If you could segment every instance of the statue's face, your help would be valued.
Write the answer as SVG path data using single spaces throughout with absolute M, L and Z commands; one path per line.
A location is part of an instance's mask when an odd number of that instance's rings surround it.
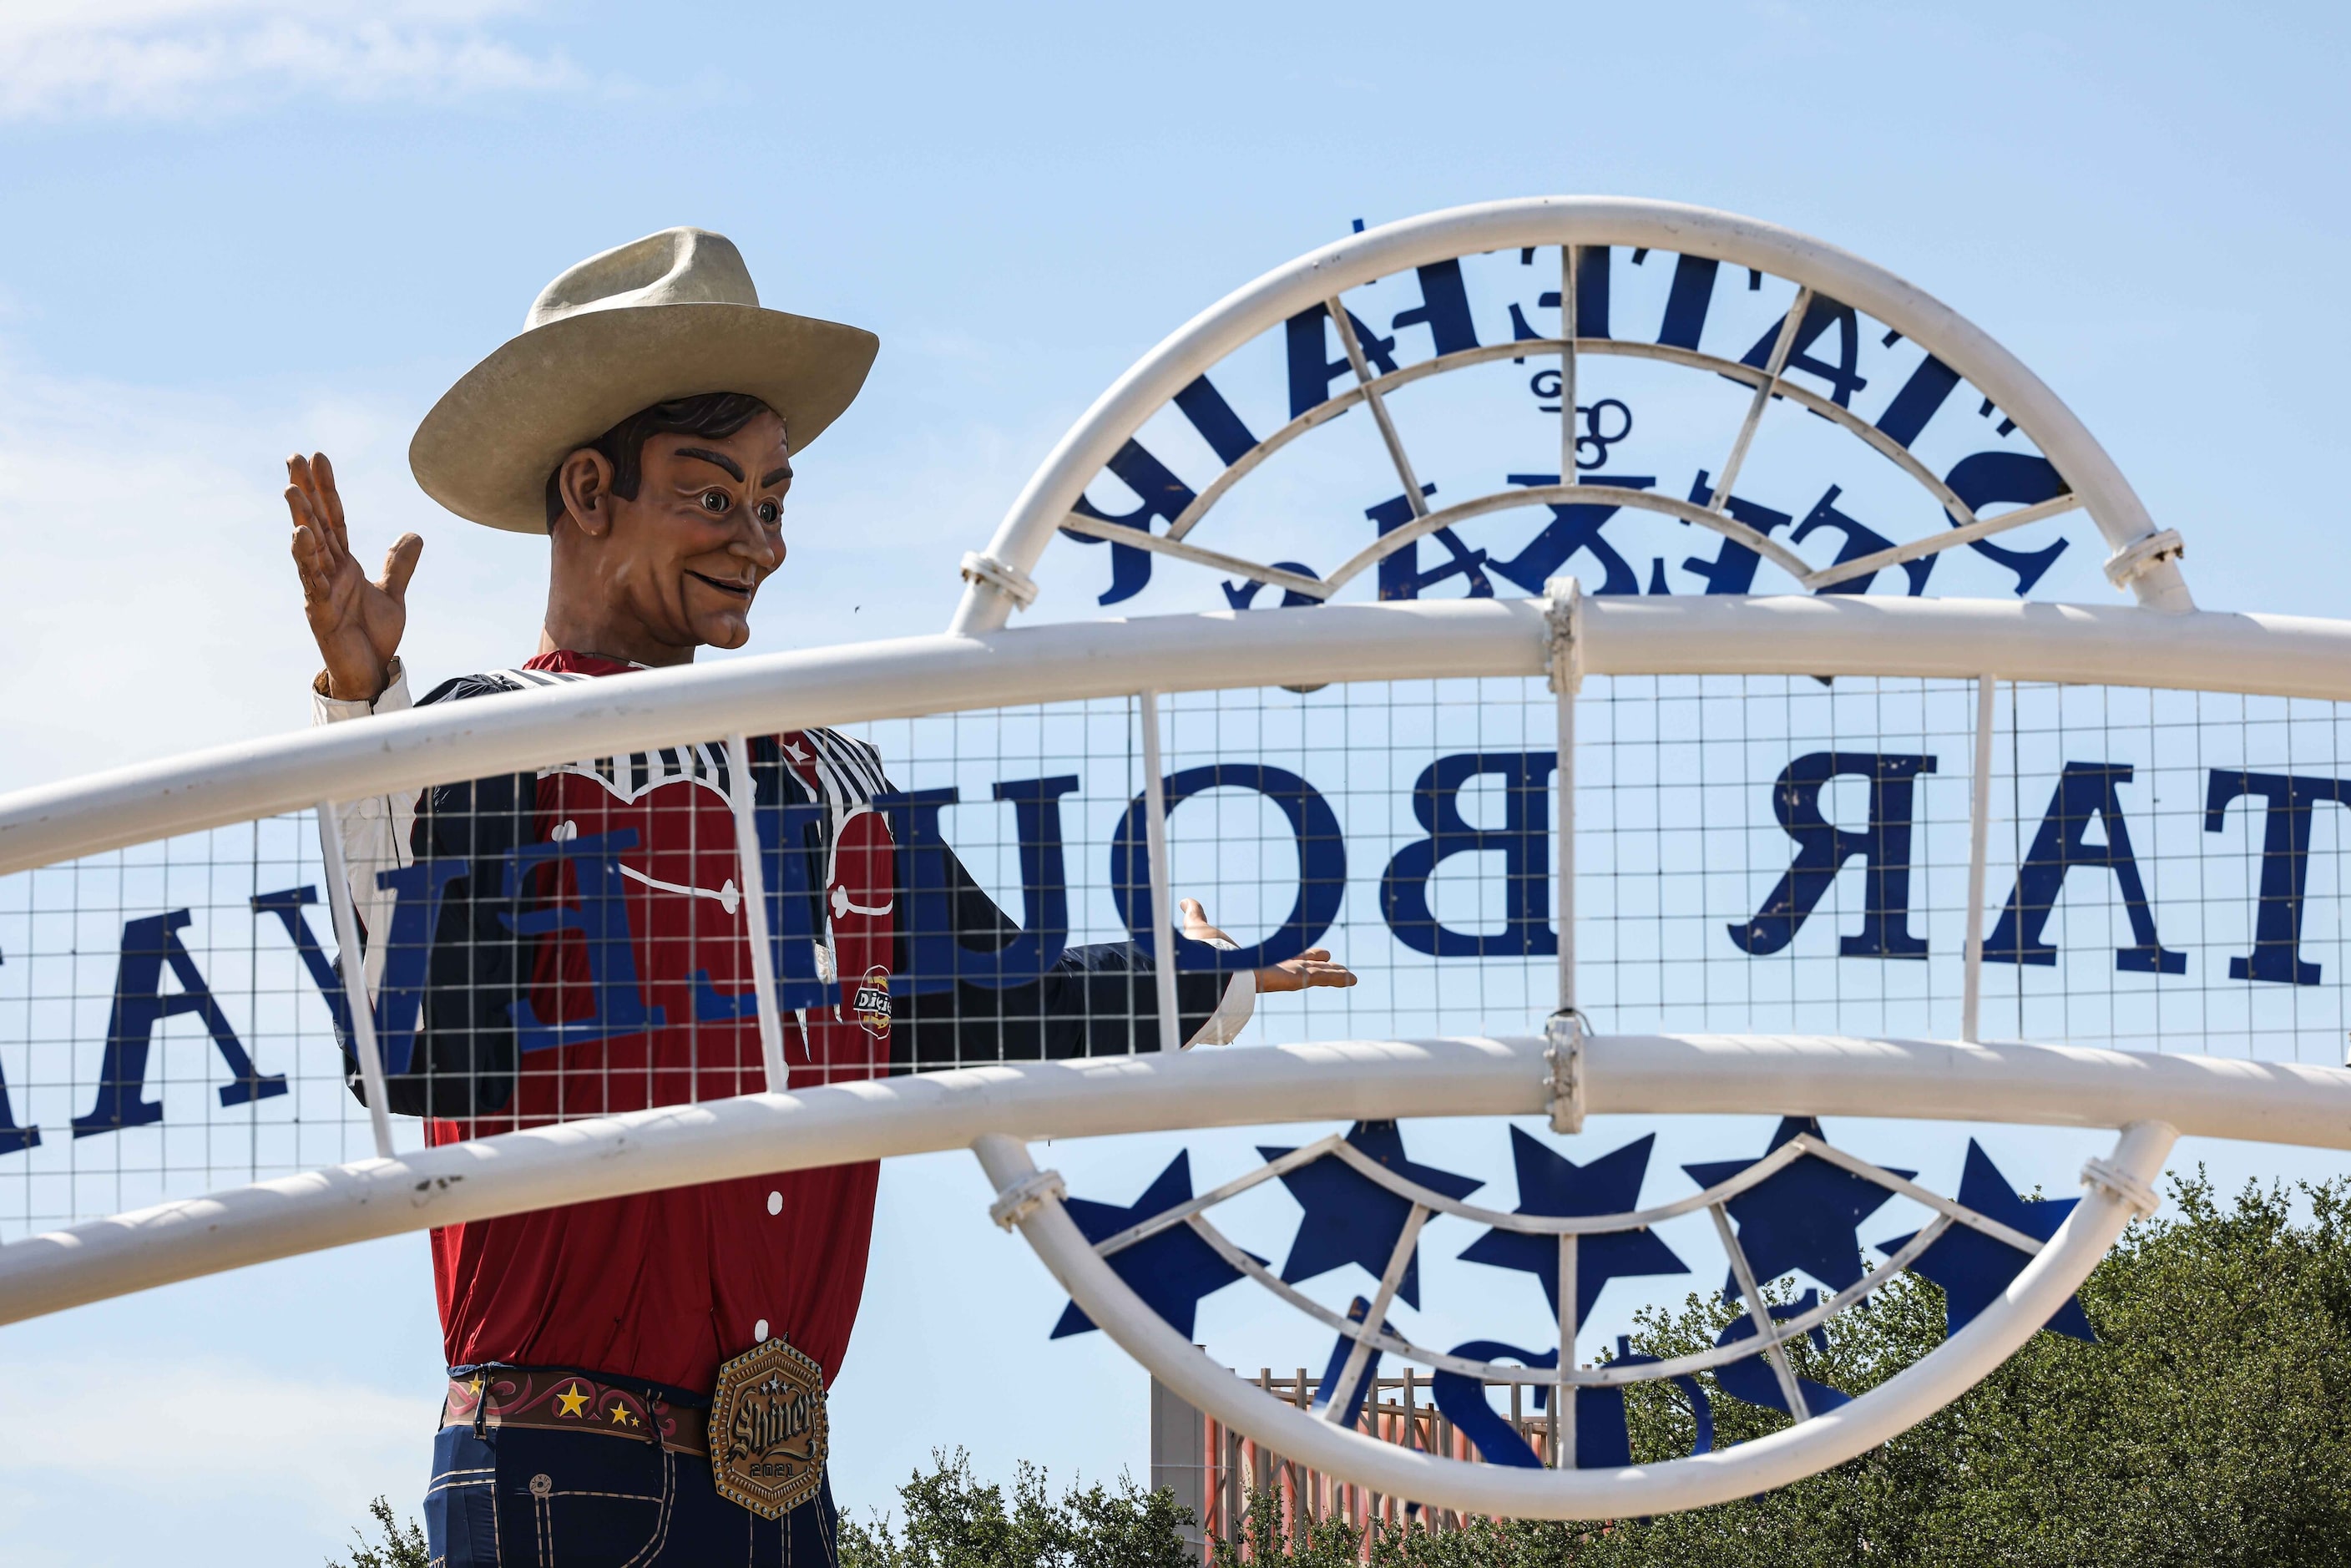
M 764 411 L 729 438 L 661 434 L 645 441 L 636 497 L 610 497 L 611 531 L 597 552 L 601 586 L 655 641 L 675 647 L 739 648 L 749 639 L 749 610 L 762 583 L 786 559 L 780 526 L 784 499 L 792 479 L 783 422 Z

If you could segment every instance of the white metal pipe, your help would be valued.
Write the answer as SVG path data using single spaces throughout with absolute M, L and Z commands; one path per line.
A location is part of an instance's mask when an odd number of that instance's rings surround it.
M 1970 849 L 1967 883 L 1961 1039 L 1971 1043 L 1980 1040 L 1980 999 L 1983 959 L 1983 904 L 1986 894 L 1991 763 L 1997 688 L 1997 679 L 1988 673 L 1977 677 L 1970 813 Z
M 1562 321 L 1560 348 L 1561 364 L 1561 468 L 1559 483 L 1569 487 L 1578 484 L 1577 452 L 1577 345 L 1576 256 L 1573 244 L 1561 245 L 1561 301 Z
M 341 840 L 339 810 L 331 800 L 319 800 L 316 812 L 331 923 L 334 927 L 350 1032 L 361 1075 L 374 1145 L 379 1157 L 391 1158 L 393 1149 L 387 1103 L 387 1088 L 376 1031 L 372 999 Z
M 1931 350 L 2021 426 L 2079 495 L 2111 550 L 2157 532 L 2154 522 L 2114 461 L 2055 393 L 2007 350 L 1952 308 L 1892 272 L 1809 235 L 1736 214 L 1678 204 L 1612 197 L 1548 196 L 1460 206 L 1371 228 L 1298 257 L 1234 291 L 1170 334 L 1102 394 L 1031 476 L 992 537 L 987 554 L 1030 572 L 1061 523 L 1121 444 L 1187 384 L 1249 340 L 1323 299 L 1414 267 L 1479 253 L 1560 244 L 1643 247 L 1715 258 L 1785 277 L 1865 312 Z M 990 584 L 974 582 L 965 591 L 950 629 L 967 633 L 1000 629 L 1014 606 Z M 2194 608 L 2176 562 L 2166 560 L 2130 585 L 2140 603 L 2171 612 Z
M 1176 953 L 1172 912 L 1172 887 L 1166 821 L 1167 817 L 1157 693 L 1147 687 L 1139 694 L 1138 703 L 1144 757 L 1147 873 L 1154 953 L 1154 983 L 1161 1051 L 1173 1051 L 1182 1048 L 1176 979 Z
M 1301 1122 L 1543 1113 L 1547 1097 L 1541 1038 L 1349 1041 L 1005 1064 L 655 1109 L 549 1126 L 305 1173 L 98 1220 L 0 1247 L 0 1323 L 184 1279 L 377 1237 L 671 1186 L 965 1146 L 988 1132 L 1047 1138 Z M 1592 1113 L 1868 1116 L 2105 1128 L 2140 1118 L 2168 1121 L 2187 1134 L 2351 1149 L 2351 1070 L 2283 1063 L 2067 1048 L 1809 1036 L 1597 1035 L 1585 1043 Z
M 1576 1391 L 1570 1379 L 1576 1362 L 1579 1238 L 1564 1233 L 1557 1239 L 1557 1361 L 1552 1392 L 1551 1431 L 1555 1435 L 1553 1468 L 1567 1469 L 1575 1469 Z
M 1724 461 L 1710 491 L 1708 508 L 1718 513 L 1725 511 L 1761 421 L 1771 402 L 1803 318 L 1808 312 L 1814 295 L 1808 286 L 1800 288 L 1782 322 L 1761 382 L 1758 384 L 1728 457 Z
M 1343 301 L 1335 297 L 1326 301 L 1326 308 L 1340 339 L 1398 477 L 1406 505 L 1416 517 L 1426 514 L 1426 504 L 1414 469 L 1367 362 Z
M 1055 624 L 974 637 L 930 636 L 754 657 L 442 705 L 208 749 L 0 796 L 0 874 L 151 840 L 377 793 L 708 737 L 1016 705 L 1161 691 L 1543 674 L 1549 651 L 1541 601 L 1467 600 L 1332 605 Z M 2000 647 L 2006 678 L 2351 700 L 2351 622 L 2217 612 L 2162 616 L 2126 607 L 1864 597 L 1622 596 L 1588 599 L 1582 612 L 1582 666 L 1585 674 L 1776 674 L 1974 679 L 1988 646 Z
M 1556 725 L 1556 792 L 1558 814 L 1556 852 L 1557 988 L 1559 1011 L 1573 1012 L 1577 1005 L 1576 946 L 1576 914 L 1575 785 L 1574 769 L 1576 695 L 1573 673 L 1573 652 L 1562 656 L 1555 703 Z
M 726 741 L 733 787 L 729 797 L 738 863 L 738 876 L 747 907 L 746 934 L 748 941 L 766 1088 L 778 1093 L 789 1086 L 789 1072 L 774 967 L 764 879 L 764 863 L 756 824 L 756 793 L 746 736 L 737 731 Z
M 1606 1470 L 1537 1470 L 1444 1460 L 1314 1421 L 1227 1372 L 1152 1312 L 1091 1248 L 1058 1199 L 1049 1197 L 1019 1224 L 1024 1236 L 1081 1311 L 1186 1402 L 1307 1466 L 1398 1497 L 1465 1511 L 1523 1518 L 1603 1518 L 1686 1510 L 1753 1494 L 1817 1472 L 1894 1437 L 1972 1387 L 2040 1329 L 2102 1259 L 2135 1211 L 2108 1186 L 2093 1185 L 2056 1235 L 1986 1310 L 1928 1356 L 1838 1409 L 1753 1440 L 1684 1459 Z M 2109 1164 L 2143 1186 L 2158 1172 L 2177 1134 L 2161 1124 L 2138 1123 L 2123 1131 Z M 974 1142 L 984 1170 L 999 1190 L 1036 1172 L 1027 1149 L 1014 1138 L 994 1134 Z

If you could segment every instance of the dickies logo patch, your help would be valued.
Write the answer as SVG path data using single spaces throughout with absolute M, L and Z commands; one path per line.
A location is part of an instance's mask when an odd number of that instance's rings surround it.
M 855 1021 L 875 1040 L 886 1040 L 889 1036 L 893 1015 L 893 1003 L 889 986 L 890 973 L 885 967 L 876 966 L 870 968 L 853 993 L 849 1009 Z

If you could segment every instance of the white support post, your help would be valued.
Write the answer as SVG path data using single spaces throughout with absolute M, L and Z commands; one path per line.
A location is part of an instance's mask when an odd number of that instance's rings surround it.
M 738 862 L 738 878 L 744 902 L 767 1092 L 780 1094 L 788 1089 L 789 1078 L 764 883 L 764 864 L 757 831 L 755 787 L 746 736 L 736 732 L 726 738 L 732 783 L 729 794 Z
M 1573 577 L 1558 577 L 1545 583 L 1550 646 L 1549 676 L 1556 708 L 1556 779 L 1558 826 L 1556 843 L 1557 913 L 1557 1010 L 1563 1014 L 1576 1011 L 1575 936 L 1575 795 L 1574 783 L 1575 699 L 1581 678 L 1580 636 L 1582 610 L 1580 586 Z
M 1576 276 L 1575 246 L 1572 242 L 1562 244 L 1561 273 L 1562 328 L 1561 485 L 1573 486 L 1578 484 L 1576 456 L 1577 444 Z
M 1968 874 L 1961 1040 L 1971 1044 L 1980 1042 L 1980 998 L 1989 828 L 1991 751 L 1998 681 L 1989 673 L 1978 677 L 1970 802 L 1970 854 Z
M 1146 689 L 1138 694 L 1144 753 L 1146 842 L 1154 954 L 1154 972 L 1161 1051 L 1173 1051 L 1183 1047 L 1176 980 L 1176 952 L 1157 692 Z
M 1575 1391 L 1569 1378 L 1575 1367 L 1578 1286 L 1578 1238 L 1570 1232 L 1558 1237 L 1558 1367 L 1552 1396 L 1552 1429 L 1554 1435 L 1554 1469 L 1576 1469 L 1575 1448 L 1576 1425 Z
M 376 1032 L 372 1003 L 341 841 L 338 810 L 331 800 L 320 800 L 316 809 L 324 872 L 354 1048 L 359 1061 L 376 1151 L 380 1157 L 390 1159 L 393 1153 L 387 1103 L 387 1089 Z

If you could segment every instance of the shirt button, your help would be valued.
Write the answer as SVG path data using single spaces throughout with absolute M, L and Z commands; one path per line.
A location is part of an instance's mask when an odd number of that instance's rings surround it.
M 769 1324 L 768 1320 L 763 1318 L 757 1321 L 754 1327 L 754 1338 L 756 1343 L 764 1343 L 769 1336 Z
M 767 1198 L 767 1208 L 770 1216 L 778 1216 L 781 1210 L 783 1200 L 779 1190 L 771 1190 Z

